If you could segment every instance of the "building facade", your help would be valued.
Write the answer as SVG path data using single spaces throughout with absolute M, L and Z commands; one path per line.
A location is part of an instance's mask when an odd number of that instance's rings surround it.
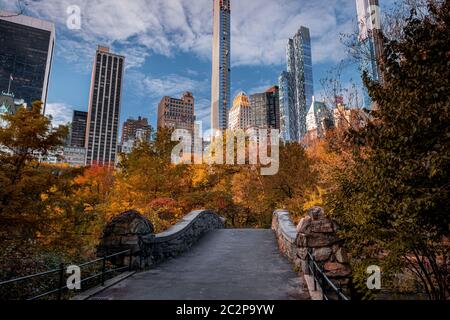
M 47 100 L 47 96 L 52 63 L 55 43 L 55 28 L 53 23 L 46 21 L 22 15 L 13 16 L 13 14 L 0 10 L 0 91 L 12 92 L 16 99 L 23 99 L 26 104 L 30 106 L 33 101 L 40 100 L 44 103 L 43 111 L 45 114 L 45 105 Z
M 87 149 L 86 158 L 86 165 L 91 165 L 95 164 L 102 165 L 113 166 L 116 159 L 117 143 L 119 127 L 120 106 L 122 93 L 122 86 L 125 57 L 108 52 L 110 48 L 99 46 L 96 52 L 92 72 L 88 114 L 85 145 Z
M 325 102 L 316 101 L 314 97 L 313 97 L 311 105 L 309 108 L 306 118 L 306 128 L 307 126 L 306 140 L 311 141 L 320 138 L 324 138 L 327 130 L 333 127 L 334 123 L 333 115 L 330 109 L 326 106 Z
M 357 14 L 359 33 L 359 50 L 361 54 L 360 61 L 360 66 L 361 72 L 366 72 L 369 78 L 374 81 L 382 81 L 382 74 L 380 68 L 380 64 L 382 53 L 382 47 L 381 24 L 379 1 L 377 0 L 356 0 Z M 363 87 L 363 107 L 369 110 L 372 110 L 372 102 L 365 84 Z
M 230 90 L 231 86 L 230 78 L 231 66 L 230 57 L 231 41 L 230 43 L 231 35 L 230 23 L 231 15 L 230 0 L 214 0 L 213 7 L 213 35 L 212 58 L 212 80 L 211 103 L 211 128 L 223 130 L 227 128 L 228 114 L 229 109 L 231 92 Z
M 74 110 L 72 119 L 70 137 L 70 145 L 74 147 L 84 148 L 85 146 L 86 132 L 88 113 L 83 111 Z
M 294 89 L 292 85 L 293 81 L 290 73 L 284 70 L 279 77 L 279 92 L 280 124 L 280 137 L 285 141 L 289 141 L 296 140 L 296 137 L 298 137 L 298 131 L 297 114 L 294 96 Z
M 235 97 L 233 101 L 233 105 L 230 111 L 229 110 L 229 115 L 228 128 L 232 130 L 243 129 L 247 129 L 253 126 L 251 108 L 250 102 L 247 95 L 243 91 Z
M 312 64 L 311 41 L 309 29 L 302 25 L 292 39 L 289 39 L 286 50 L 287 71 L 285 71 L 279 76 L 280 98 L 280 124 L 281 138 L 286 141 L 300 141 L 306 133 L 306 114 L 308 109 L 311 104 L 314 93 L 313 80 Z
M 250 96 L 251 113 L 252 121 L 253 125 L 259 128 L 274 129 L 280 129 L 280 117 L 279 100 L 280 102 L 279 93 L 279 86 L 273 86 L 262 93 L 257 93 Z
M 194 111 L 195 110 L 194 103 L 194 98 L 191 92 L 184 92 L 181 99 L 174 98 L 167 96 L 163 97 L 160 102 L 158 106 L 158 115 L 157 124 L 158 128 L 161 127 L 167 127 L 175 129 L 186 129 L 193 133 L 194 127 L 195 118 Z
M 143 118 L 139 115 L 138 119 L 134 119 L 130 118 L 125 121 L 122 128 L 122 132 L 121 143 L 123 143 L 128 140 L 133 140 L 137 138 L 137 134 L 139 133 L 139 139 L 148 141 L 151 139 L 151 135 L 153 130 L 151 126 L 148 123 L 148 118 Z
M 73 167 L 81 167 L 85 165 L 86 148 L 82 147 L 74 146 L 65 146 L 63 149 L 62 159 L 61 161 Z

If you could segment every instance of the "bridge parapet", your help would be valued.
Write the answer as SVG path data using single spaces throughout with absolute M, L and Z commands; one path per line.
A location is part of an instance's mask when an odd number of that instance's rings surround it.
M 296 227 L 293 223 L 287 210 L 276 210 L 273 215 L 272 222 L 272 229 L 276 232 L 278 244 L 281 252 L 298 268 L 300 267 L 300 260 L 297 255 L 297 247 L 296 243 L 297 233 Z
M 169 258 L 175 257 L 189 249 L 201 236 L 209 230 L 223 228 L 226 220 L 209 210 L 197 210 L 190 213 L 185 216 L 177 223 L 164 232 L 157 234 L 153 233 L 153 226 L 148 219 L 136 211 L 128 211 L 121 214 L 116 217 L 105 227 L 101 241 L 97 249 L 97 256 L 104 256 L 118 251 L 131 249 L 131 265 L 136 269 L 149 267 L 151 265 Z M 125 257 L 113 262 L 118 265 L 125 265 L 130 263 L 129 257 Z
M 309 209 L 306 217 L 302 218 L 296 227 L 293 225 L 288 210 L 276 210 L 273 215 L 272 226 L 277 236 L 280 251 L 290 259 L 293 264 L 301 270 L 305 278 L 312 277 L 317 277 L 316 270 L 312 265 L 317 265 L 329 281 L 330 281 L 344 292 L 348 294 L 351 276 L 351 271 L 346 251 L 343 245 L 343 241 L 337 236 L 338 226 L 333 220 L 325 216 L 323 208 L 315 206 Z M 309 283 L 308 279 L 304 279 Z

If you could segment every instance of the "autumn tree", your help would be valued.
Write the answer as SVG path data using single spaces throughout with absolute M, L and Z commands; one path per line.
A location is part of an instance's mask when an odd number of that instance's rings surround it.
M 391 40 L 384 39 L 383 85 L 370 81 L 366 75 L 365 79 L 371 98 L 378 104 L 378 110 L 373 112 L 373 120 L 362 130 L 350 130 L 348 138 L 353 144 L 355 164 L 338 173 L 338 188 L 329 196 L 328 206 L 333 216 L 339 221 L 355 262 L 363 265 L 380 264 L 386 277 L 407 268 L 414 274 L 431 299 L 446 299 L 448 295 L 448 256 L 450 212 L 449 189 L 450 146 L 449 117 L 450 67 L 449 43 L 450 1 L 429 2 L 426 15 L 418 16 L 416 11 L 412 9 L 410 17 L 406 20 L 399 39 Z
M 45 155 L 62 145 L 67 133 L 67 128 L 62 126 L 52 131 L 50 119 L 41 114 L 42 102 L 34 102 L 31 108 L 19 108 L 15 115 L 5 114 L 1 116 L 6 123 L 5 127 L 0 127 L 0 186 L 0 234 L 2 238 L 19 237 L 23 239 L 33 239 L 38 231 L 44 227 L 48 220 L 44 213 L 40 196 L 52 187 L 58 178 L 57 173 L 48 168 L 43 168 L 36 160 L 36 155 Z

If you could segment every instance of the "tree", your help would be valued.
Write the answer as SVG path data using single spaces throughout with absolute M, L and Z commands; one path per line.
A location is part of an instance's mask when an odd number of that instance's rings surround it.
M 25 238 L 34 238 L 36 234 L 47 222 L 47 217 L 43 216 L 44 211 L 40 204 L 40 194 L 47 192 L 56 182 L 58 173 L 49 168 L 42 167 L 36 160 L 36 154 L 45 155 L 62 145 L 67 133 L 67 128 L 62 126 L 52 131 L 50 120 L 41 113 L 42 102 L 33 102 L 31 109 L 21 108 L 13 115 L 5 114 L 1 116 L 6 123 L 6 127 L 0 127 L 0 145 L 2 149 L 0 153 L 0 207 L 0 234 L 3 239 L 15 235 Z
M 365 75 L 365 81 L 371 97 L 378 105 L 378 109 L 372 113 L 373 119 L 362 129 L 349 131 L 347 139 L 353 143 L 354 164 L 337 173 L 338 188 L 328 198 L 327 204 L 332 214 L 340 223 L 356 263 L 381 264 L 386 275 L 408 269 L 415 275 L 431 299 L 446 299 L 448 295 L 448 256 L 450 212 L 449 201 L 450 134 L 449 130 L 450 116 L 448 93 L 450 89 L 449 17 L 450 1 L 439 3 L 429 2 L 427 14 L 419 16 L 414 10 L 405 22 L 401 38 L 392 40 L 385 39 L 383 63 L 383 85 L 370 81 Z

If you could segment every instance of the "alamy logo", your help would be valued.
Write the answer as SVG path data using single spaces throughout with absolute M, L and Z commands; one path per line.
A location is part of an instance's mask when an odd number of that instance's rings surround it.
M 370 275 L 367 279 L 366 284 L 368 289 L 371 290 L 375 290 L 373 289 L 380 290 L 381 288 L 381 270 L 379 266 L 375 265 L 372 265 L 368 267 L 367 266 L 366 273 Z
M 81 288 L 81 271 L 79 266 L 73 265 L 71 265 L 67 267 L 66 273 L 70 275 L 67 279 L 66 284 L 68 289 L 71 290 L 75 290 L 73 289 L 80 290 Z
M 172 150 L 171 159 L 173 164 L 210 164 L 244 165 L 247 163 L 251 165 L 261 164 L 261 175 L 274 175 L 278 173 L 279 167 L 279 130 L 271 129 L 273 130 L 264 129 L 250 128 L 246 130 L 239 129 L 235 130 L 208 130 L 202 135 L 201 122 L 196 122 L 193 137 L 189 130 L 177 129 L 172 133 L 172 141 L 180 141 Z
M 68 16 L 67 20 L 66 21 L 67 28 L 71 30 L 80 30 L 81 28 L 81 10 L 79 6 L 75 5 L 71 5 L 67 7 L 66 12 Z

